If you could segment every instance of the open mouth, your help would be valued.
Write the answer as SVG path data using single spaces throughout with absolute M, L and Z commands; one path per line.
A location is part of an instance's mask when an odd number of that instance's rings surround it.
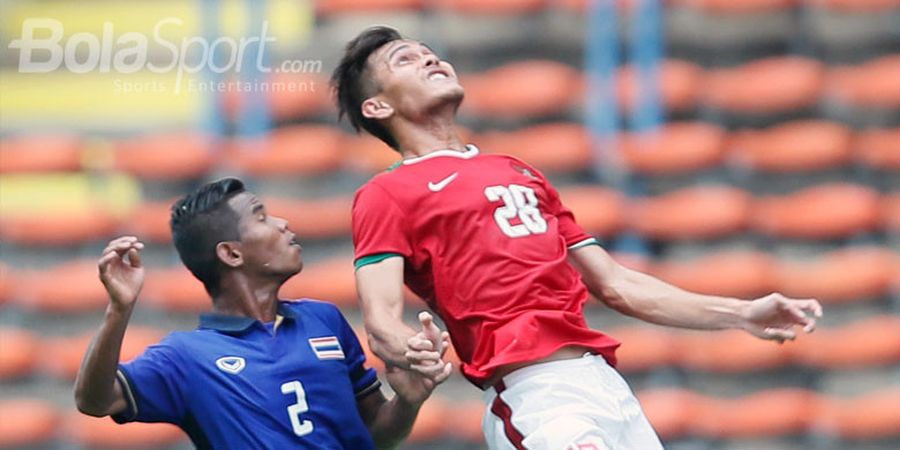
M 446 71 L 442 70 L 435 70 L 428 74 L 427 78 L 429 81 L 442 80 L 450 78 L 449 74 Z

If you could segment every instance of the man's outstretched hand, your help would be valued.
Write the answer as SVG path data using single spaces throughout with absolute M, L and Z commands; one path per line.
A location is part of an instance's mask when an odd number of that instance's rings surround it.
M 788 298 L 778 293 L 773 293 L 749 303 L 744 313 L 742 328 L 748 332 L 760 338 L 782 342 L 796 338 L 795 327 L 800 326 L 804 332 L 809 333 L 815 329 L 817 319 L 822 317 L 822 307 L 816 299 L 794 299 Z
M 449 334 L 440 330 L 434 323 L 431 314 L 422 311 L 419 315 L 421 330 L 415 335 L 409 338 L 406 356 L 410 364 L 410 369 L 406 370 L 391 366 L 386 367 L 386 377 L 393 390 L 405 401 L 414 404 L 420 403 L 427 399 L 435 387 L 447 379 L 452 371 L 452 364 L 443 361 L 442 357 L 449 345 Z

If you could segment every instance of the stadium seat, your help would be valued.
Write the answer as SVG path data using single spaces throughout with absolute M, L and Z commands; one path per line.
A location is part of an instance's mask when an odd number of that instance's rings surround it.
M 295 200 L 268 198 L 262 199 L 269 214 L 281 217 L 287 220 L 289 229 L 296 233 L 301 242 L 307 239 L 315 239 L 332 238 L 349 236 L 351 231 L 351 223 L 352 197 L 348 196 L 318 199 L 299 199 Z
M 791 353 L 777 343 L 757 338 L 742 330 L 724 330 L 713 334 L 702 332 L 686 332 L 668 342 L 675 342 L 677 356 L 675 360 L 680 367 L 697 372 L 732 374 L 751 373 L 776 369 L 783 367 L 791 360 Z
M 612 189 L 591 185 L 583 185 L 579 186 L 569 186 L 560 188 L 559 193 L 562 203 L 573 212 L 578 223 L 583 229 L 592 234 L 605 237 L 614 236 L 624 225 L 624 199 L 621 193 Z
M 232 143 L 229 162 L 237 168 L 255 176 L 289 176 L 322 174 L 336 169 L 340 163 L 341 133 L 334 128 L 320 125 L 296 125 L 273 129 L 266 137 L 256 138 L 236 138 Z
M 0 173 L 29 172 L 73 171 L 81 169 L 82 157 L 82 142 L 80 137 L 74 135 L 56 134 L 48 135 L 29 135 L 6 138 L 0 141 L 0 156 Z
M 613 328 L 603 332 L 623 344 L 616 351 L 617 369 L 624 373 L 641 373 L 668 366 L 674 362 L 676 349 L 673 343 L 673 337 L 671 332 L 663 328 L 642 325 Z
M 786 436 L 803 433 L 809 426 L 815 416 L 818 397 L 813 391 L 786 388 L 765 390 L 734 399 L 708 399 L 693 418 L 693 431 L 698 435 L 709 438 L 730 439 Z
M 710 70 L 703 81 L 705 97 L 704 102 L 710 107 L 732 113 L 747 114 L 772 114 L 804 109 L 817 103 L 824 83 L 824 74 L 822 64 L 813 60 L 800 57 L 772 57 L 755 61 L 737 67 Z
M 412 429 L 407 439 L 409 443 L 421 443 L 436 440 L 444 435 L 446 428 L 448 414 L 450 413 L 449 402 L 444 398 L 437 395 L 432 395 L 422 406 L 416 419 Z
M 211 300 L 202 283 L 191 274 L 186 268 L 179 266 L 167 268 L 154 268 L 146 270 L 145 283 L 143 290 L 142 297 L 148 304 L 160 309 L 169 311 L 191 313 L 198 313 L 211 310 L 212 306 Z
M 316 2 L 316 7 L 317 13 L 326 16 L 360 12 L 362 13 L 383 11 L 406 10 L 415 10 L 420 9 L 423 5 L 423 0 L 321 0 Z
M 102 418 L 93 417 L 74 412 L 65 418 L 65 440 L 72 443 L 88 448 L 96 449 L 149 450 L 169 447 L 187 440 L 186 434 L 175 425 L 159 423 L 130 423 L 121 425 L 106 417 Z
M 6 264 L 0 262 L 0 306 L 2 306 L 5 302 L 11 298 L 13 290 L 13 280 L 17 278 L 16 276 L 11 273 L 11 268 Z
M 687 6 L 699 8 L 709 12 L 723 14 L 744 14 L 775 11 L 776 10 L 784 10 L 792 7 L 796 4 L 797 0 L 672 0 L 671 3 L 678 6 Z
M 455 401 L 449 405 L 449 411 L 447 419 L 447 437 L 455 440 L 459 440 L 471 443 L 478 443 L 484 445 L 484 437 L 482 427 L 482 422 L 486 407 L 483 401 L 479 400 L 466 400 L 464 401 Z
M 570 172 L 583 171 L 589 166 L 591 159 L 590 141 L 587 131 L 579 125 L 571 123 L 550 123 L 533 126 L 512 132 L 491 132 L 483 134 L 476 140 L 481 150 L 487 153 L 500 153 L 515 156 L 544 172 Z
M 123 222 L 123 228 L 143 241 L 162 243 L 168 243 L 172 241 L 171 229 L 169 223 L 171 215 L 171 207 L 176 201 L 174 199 L 166 201 L 141 203 L 135 207 Z
M 657 131 L 642 133 L 626 133 L 619 142 L 621 154 L 630 169 L 635 172 L 648 175 L 678 174 L 706 169 L 719 165 L 724 155 L 725 130 L 717 126 L 698 122 L 688 122 L 684 123 L 668 123 Z
M 857 136 L 854 143 L 855 151 L 860 162 L 872 168 L 888 171 L 900 171 L 900 127 L 896 127 L 889 129 L 871 129 L 860 132 Z
M 835 304 L 875 299 L 888 295 L 893 274 L 892 269 L 898 260 L 898 255 L 887 249 L 875 247 L 850 247 L 802 261 L 782 261 L 778 263 L 777 276 L 778 290 L 790 296 L 820 299 L 822 303 Z
M 52 314 L 64 314 L 96 310 L 100 310 L 108 304 L 107 293 L 98 278 L 97 264 L 95 260 L 81 260 L 68 262 L 47 269 L 23 271 L 17 284 L 15 302 L 24 308 Z
M 302 272 L 285 283 L 280 292 L 281 297 L 288 299 L 308 298 L 332 302 L 343 308 L 357 309 L 357 296 L 352 255 L 338 255 L 325 260 L 321 260 L 306 264 Z
M 782 197 L 773 197 L 758 199 L 753 216 L 755 229 L 771 236 L 780 238 L 811 239 L 819 240 L 845 238 L 855 234 L 870 231 L 876 227 L 879 220 L 878 203 L 878 194 L 874 190 L 861 186 L 844 183 L 834 183 L 814 186 Z
M 849 370 L 873 367 L 890 367 L 900 362 L 900 318 L 896 315 L 876 315 L 834 328 L 821 328 L 812 333 L 785 345 L 786 349 L 791 352 L 795 361 L 804 365 L 822 370 Z
M 900 8 L 900 1 L 896 0 L 805 0 L 805 3 L 811 5 L 825 7 L 843 12 L 888 12 L 892 9 Z
M 0 448 L 5 449 L 40 448 L 55 448 L 50 446 L 57 436 L 60 422 L 59 412 L 52 404 L 45 400 L 25 398 L 11 398 L 7 397 L 0 400 L 0 417 L 4 417 L 0 422 Z
M 656 197 L 639 199 L 632 206 L 629 219 L 631 226 L 643 235 L 654 240 L 678 240 L 719 238 L 742 231 L 748 222 L 751 206 L 751 199 L 746 192 L 732 187 L 708 185 L 683 189 Z
M 830 98 L 838 102 L 858 107 L 895 109 L 900 108 L 900 87 L 896 81 L 900 73 L 900 54 L 896 54 L 879 58 L 858 66 L 850 67 L 837 67 L 830 70 L 827 79 L 827 91 Z
M 39 343 L 34 334 L 24 329 L 5 327 L 0 327 L 0 380 L 18 379 L 30 375 L 35 367 L 37 360 Z
M 689 428 L 698 411 L 707 399 L 691 391 L 675 388 L 645 390 L 637 392 L 637 396 L 648 419 L 659 436 L 664 440 L 672 440 L 680 438 L 689 432 Z
M 466 99 L 461 108 L 461 113 L 484 117 L 518 119 L 550 115 L 564 112 L 571 106 L 582 91 L 582 77 L 578 70 L 558 62 L 542 60 L 528 60 L 507 64 L 476 75 L 462 76 L 462 83 L 466 90 Z M 487 4 L 492 2 L 478 2 Z
M 401 159 L 401 155 L 382 141 L 370 135 L 364 133 L 360 135 L 347 135 L 342 140 L 341 148 L 343 163 L 343 167 L 355 172 L 369 174 L 386 170 Z
M 900 410 L 897 406 L 900 402 L 900 390 L 895 386 L 879 388 L 868 393 L 854 398 L 844 399 L 832 399 L 822 405 L 816 421 L 817 429 L 821 432 L 839 437 L 848 440 L 874 440 L 900 437 Z
M 773 291 L 776 285 L 774 260 L 765 253 L 746 251 L 729 251 L 719 253 L 707 254 L 689 261 L 675 260 L 660 262 L 654 265 L 653 274 L 661 279 L 685 289 L 707 294 L 753 298 Z
M 885 230 L 895 233 L 900 233 L 900 193 L 896 193 L 884 196 L 883 195 L 881 202 L 881 220 Z
M 323 75 L 315 73 L 275 73 L 266 82 L 270 84 L 272 91 L 266 93 L 268 104 L 272 117 L 279 121 L 286 121 L 298 118 L 314 116 L 326 110 L 331 104 L 329 82 Z M 256 93 L 244 93 L 231 89 L 226 92 L 223 99 L 223 107 L 231 120 L 240 120 L 239 112 L 243 105 L 244 99 L 241 95 L 261 95 Z
M 462 14 L 495 15 L 525 14 L 533 12 L 542 8 L 547 5 L 547 0 L 503 0 L 487 2 L 476 0 L 438 0 L 432 3 L 437 8 Z
M 74 336 L 59 336 L 47 337 L 43 339 L 39 356 L 41 369 L 48 374 L 66 380 L 74 380 L 80 367 L 86 351 L 96 331 L 92 329 L 85 333 Z M 149 346 L 160 342 L 167 332 L 159 329 L 133 325 L 127 328 L 121 349 L 120 358 L 122 362 L 130 361 L 141 354 Z
M 658 75 L 657 86 L 662 105 L 667 111 L 683 111 L 692 109 L 696 105 L 701 86 L 702 68 L 690 62 L 679 60 L 666 59 L 661 61 Z M 640 86 L 634 66 L 624 66 L 619 71 L 616 78 L 619 100 L 625 110 L 632 111 L 637 104 Z
M 755 170 L 777 172 L 813 171 L 841 166 L 851 161 L 852 155 L 851 141 L 852 137 L 851 131 L 847 126 L 827 121 L 812 120 L 786 123 L 764 130 L 745 130 L 732 135 L 729 146 L 729 151 L 736 161 Z
M 112 236 L 117 228 L 118 224 L 117 218 L 109 212 L 99 207 L 90 207 L 86 209 L 54 211 L 50 210 L 32 213 L 10 214 L 0 218 L 0 239 L 24 246 L 39 246 L 50 247 L 82 244 L 105 239 Z
M 194 179 L 206 174 L 212 167 L 218 150 L 216 139 L 211 136 L 195 132 L 183 132 L 168 134 L 155 134 L 135 137 L 118 142 L 115 146 L 115 167 L 143 179 L 162 181 L 170 180 L 175 181 Z

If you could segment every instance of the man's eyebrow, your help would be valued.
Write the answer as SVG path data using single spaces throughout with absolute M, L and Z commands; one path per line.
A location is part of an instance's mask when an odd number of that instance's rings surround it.
M 255 203 L 252 208 L 252 214 L 257 214 L 263 211 L 264 209 L 264 205 L 261 203 Z
M 387 58 L 389 62 L 392 59 L 394 54 L 398 51 L 404 48 L 409 47 L 409 43 L 404 43 L 393 49 L 389 54 Z

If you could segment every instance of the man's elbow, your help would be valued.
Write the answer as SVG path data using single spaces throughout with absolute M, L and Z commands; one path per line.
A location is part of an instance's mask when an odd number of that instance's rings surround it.
M 93 396 L 86 392 L 80 386 L 76 386 L 74 393 L 76 407 L 80 413 L 87 415 L 97 417 L 104 417 L 109 415 L 109 404 L 105 405 L 100 402 Z

